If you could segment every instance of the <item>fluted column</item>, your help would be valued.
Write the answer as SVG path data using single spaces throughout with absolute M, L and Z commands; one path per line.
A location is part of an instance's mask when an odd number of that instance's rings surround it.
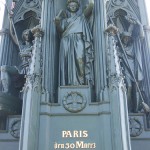
M 33 47 L 32 54 L 31 63 L 29 67 L 29 71 L 27 75 L 26 81 L 23 92 L 24 92 L 23 99 L 23 110 L 22 114 L 21 133 L 21 137 L 20 141 L 19 150 L 37 150 L 38 148 L 38 143 L 39 123 L 39 114 L 40 110 L 41 94 L 42 93 L 41 88 L 41 58 L 42 54 L 41 49 L 41 37 L 43 32 L 42 32 L 41 28 L 37 26 L 31 30 L 35 37 L 35 43 Z
M 18 56 L 18 52 L 17 45 L 16 47 L 12 40 L 9 34 L 9 30 L 7 29 L 3 29 L 1 30 L 0 31 L 1 40 L 0 47 L 0 66 L 4 65 L 8 65 L 10 66 L 18 64 L 18 60 L 19 60 Z
M 150 65 L 147 64 L 150 62 L 150 26 L 144 26 L 145 35 L 143 43 L 143 48 L 141 49 L 143 49 L 142 53 L 143 59 L 142 58 L 143 62 L 143 72 L 144 76 L 143 83 L 143 89 L 145 96 L 146 94 L 146 99 L 145 99 L 150 106 L 150 99 L 149 101 L 150 93 L 150 89 L 149 91 L 150 87 Z
M 6 0 L 6 3 L 4 11 L 4 16 L 3 20 L 2 29 L 0 31 L 1 42 L 0 43 L 0 66 L 5 65 L 12 66 L 16 65 L 17 66 L 19 60 L 18 53 L 18 48 L 14 43 L 12 40 L 11 36 L 10 35 L 9 28 L 10 24 L 9 19 L 9 15 L 8 10 L 9 12 L 12 11 L 8 9 L 10 9 L 12 4 L 12 0 Z M 4 5 L 3 3 L 0 4 Z M 6 7 L 7 4 L 7 9 Z
M 57 100 L 55 99 L 57 94 L 56 91 L 57 87 L 58 75 L 58 62 L 59 60 L 58 55 L 58 51 L 57 53 L 58 48 L 56 48 L 56 44 L 58 45 L 56 41 L 58 41 L 58 38 L 56 38 L 56 33 L 54 21 L 53 22 L 55 15 L 55 0 L 43 0 L 42 5 L 41 25 L 41 26 L 45 33 L 43 38 L 42 45 L 43 60 L 42 75 L 43 81 L 42 79 L 42 84 L 43 96 L 42 100 L 46 102 L 53 102 Z
M 1 30 L 0 31 L 1 41 L 0 45 L 1 43 L 0 50 L 0 65 L 2 65 L 10 62 L 7 62 L 7 60 L 3 59 L 7 56 L 8 52 L 7 53 L 8 49 L 7 47 L 8 43 L 9 39 L 8 41 L 9 37 L 8 36 L 9 32 L 8 29 L 3 29 Z M 5 49 L 6 47 L 6 51 Z
M 95 57 L 95 75 L 96 83 L 95 81 L 96 91 L 96 97 L 97 101 L 107 101 L 108 99 L 107 88 L 107 84 L 106 67 L 106 38 L 104 32 L 106 28 L 106 19 L 107 21 L 106 15 L 106 11 L 105 0 L 95 0 L 95 20 L 95 32 L 94 39 Z
M 19 65 L 18 61 L 19 63 L 18 49 L 17 47 L 12 40 L 10 36 L 9 31 L 8 29 L 3 29 L 1 30 L 0 31 L 0 39 L 1 37 L 0 42 L 0 66 L 6 65 L 9 66 L 17 66 L 18 63 Z M 2 91 L 2 86 L 0 83 L 0 91 Z
M 108 51 L 107 49 L 108 55 L 108 79 L 109 89 L 110 101 L 111 121 L 111 128 L 112 142 L 112 146 L 114 150 L 131 150 L 130 138 L 129 133 L 129 124 L 128 120 L 127 103 L 126 89 L 124 84 L 123 75 L 121 71 L 120 63 L 119 58 L 117 55 L 117 53 L 115 37 L 117 33 L 117 29 L 115 26 L 111 25 L 107 28 L 106 32 L 108 33 Z
M 148 25 L 148 17 L 146 4 L 145 0 L 137 0 L 138 5 L 139 7 L 138 6 L 140 13 L 140 15 L 143 16 L 145 17 L 141 17 L 141 23 L 144 25 Z

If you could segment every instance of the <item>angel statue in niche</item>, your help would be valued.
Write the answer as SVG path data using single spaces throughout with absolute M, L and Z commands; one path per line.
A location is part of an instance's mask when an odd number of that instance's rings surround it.
M 93 40 L 91 32 L 88 21 L 88 18 L 91 16 L 94 4 L 91 1 L 83 12 L 80 6 L 80 2 L 77 0 L 67 0 L 67 9 L 66 11 L 62 10 L 57 15 L 54 20 L 57 29 L 60 34 L 61 38 L 60 44 L 59 59 L 59 85 L 63 86 L 66 85 L 71 85 L 75 86 L 80 85 L 90 85 L 90 86 L 94 85 L 94 77 L 93 66 L 94 56 L 93 45 L 92 40 Z

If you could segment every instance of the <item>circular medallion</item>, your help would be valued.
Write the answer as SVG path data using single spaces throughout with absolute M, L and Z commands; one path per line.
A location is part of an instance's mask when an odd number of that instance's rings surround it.
M 129 119 L 130 131 L 130 136 L 133 137 L 139 136 L 142 132 L 143 130 L 141 122 L 137 119 L 135 118 L 131 118 Z
M 21 120 L 19 119 L 15 120 L 14 120 L 11 125 L 10 130 L 10 134 L 15 138 L 19 138 L 20 136 L 20 132 Z
M 86 105 L 86 99 L 81 93 L 77 92 L 71 92 L 69 93 L 65 96 L 64 97 L 63 102 L 64 108 L 70 112 L 71 112 L 75 113 L 80 111 L 84 109 Z
M 112 3 L 117 6 L 124 5 L 122 4 L 126 1 L 124 0 L 112 0 Z

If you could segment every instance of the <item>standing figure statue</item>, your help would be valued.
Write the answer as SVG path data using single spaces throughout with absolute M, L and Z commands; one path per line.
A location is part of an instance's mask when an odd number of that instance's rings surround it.
M 129 112 L 132 112 L 133 105 L 138 105 L 134 103 L 136 98 L 135 94 L 133 97 L 134 90 L 133 92 L 134 87 L 134 83 L 135 83 L 134 79 L 132 75 L 132 72 L 134 75 L 135 69 L 135 59 L 133 47 L 133 42 L 132 38 L 131 33 L 127 32 L 123 32 L 122 35 L 121 39 L 123 47 L 125 51 L 127 57 L 122 53 L 121 55 L 122 63 L 121 63 L 124 70 L 123 71 L 123 72 L 125 76 L 125 80 L 127 88 L 127 92 L 128 108 Z M 129 63 L 129 67 L 128 65 Z
M 57 16 L 55 18 L 55 22 L 57 29 L 61 36 L 60 46 L 59 59 L 59 85 L 63 86 L 66 85 L 94 85 L 93 63 L 94 59 L 94 53 L 93 49 L 92 36 L 87 19 L 89 18 L 92 13 L 93 7 L 93 3 L 89 3 L 89 4 L 86 9 L 82 12 L 80 8 L 80 3 L 76 0 L 68 0 L 67 3 L 67 10 L 65 11 L 61 10 Z
M 20 54 L 20 55 L 22 59 L 21 69 L 22 67 L 21 71 L 21 74 L 27 74 L 29 66 L 31 56 L 33 44 L 32 40 L 33 42 L 33 36 L 30 29 L 27 29 L 23 31 L 22 35 L 23 43 L 19 46 L 21 47 Z
M 128 16 L 125 17 L 130 24 L 127 32 L 123 32 L 121 38 L 123 48 L 126 54 L 126 58 L 124 54 L 121 55 L 122 61 L 122 65 L 124 69 L 125 79 L 127 87 L 127 92 L 128 106 L 129 112 L 138 112 L 139 108 L 139 104 L 141 99 L 137 86 L 138 85 L 140 88 L 141 82 L 143 79 L 142 59 L 141 54 L 142 56 L 142 50 L 141 41 L 144 35 L 143 31 L 142 26 L 137 20 L 132 18 L 128 18 Z M 136 83 L 134 82 L 137 82 L 137 85 Z M 134 74 L 134 78 L 133 76 Z M 135 80 L 136 78 L 136 81 Z

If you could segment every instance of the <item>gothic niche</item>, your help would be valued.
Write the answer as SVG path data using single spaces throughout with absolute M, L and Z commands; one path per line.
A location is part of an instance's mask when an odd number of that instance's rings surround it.
M 69 86 L 67 85 L 74 86 L 86 85 L 93 86 L 94 84 L 94 73 L 93 69 L 94 61 L 94 56 L 92 32 L 90 28 L 88 20 L 92 14 L 93 7 L 93 3 L 89 3 L 83 11 L 82 8 L 82 2 L 81 2 L 77 0 L 67 0 L 66 6 L 67 6 L 66 10 L 61 10 L 57 15 L 55 18 L 55 23 L 57 30 L 60 35 L 61 39 L 60 40 L 59 63 L 59 85 L 62 86 Z
M 15 31 L 12 24 L 10 27 L 10 33 L 13 40 L 16 45 L 18 46 L 19 50 L 20 51 L 18 51 L 22 61 L 18 66 L 11 66 L 5 65 L 1 66 L 0 71 L 1 69 L 1 79 L 2 91 L 0 92 L 0 96 L 1 106 L 0 113 L 5 115 L 14 114 L 21 114 L 22 106 L 22 96 L 20 93 L 24 85 L 25 81 L 25 75 L 27 75 L 30 63 L 31 54 L 32 52 L 33 40 L 34 40 L 33 36 L 31 32 L 31 29 L 38 24 L 39 24 L 39 20 L 36 17 L 36 13 L 32 11 L 31 11 L 24 13 L 24 20 L 22 20 L 14 24 L 15 27 Z
M 22 39 L 22 35 L 23 31 L 27 29 L 31 29 L 37 25 L 39 24 L 39 18 L 37 18 L 37 14 L 36 13 L 32 11 L 30 11 L 26 12 L 23 16 L 23 20 L 20 21 L 15 23 L 15 27 L 17 32 L 18 39 Z M 22 43 L 24 41 L 21 40 L 20 42 Z
M 141 24 L 139 19 L 123 10 L 119 9 L 121 10 L 117 10 L 114 14 L 114 18 L 110 18 L 110 23 L 112 23 L 116 25 L 119 29 L 118 40 L 118 53 L 121 60 L 121 65 L 123 69 L 123 73 L 125 77 L 125 81 L 127 89 L 127 91 L 128 109 L 130 113 L 141 111 L 142 107 L 141 106 L 142 102 L 144 101 L 142 93 L 142 82 L 144 77 L 143 76 L 142 57 L 142 42 L 144 37 L 144 33 L 142 24 Z
M 66 90 L 70 90 L 70 92 L 74 92 L 71 90 L 76 90 L 76 92 L 80 92 L 83 96 L 90 97 L 89 101 L 91 101 L 91 96 L 94 100 L 94 94 L 93 90 L 95 86 L 94 71 L 94 56 L 93 33 L 93 21 L 94 0 L 83 1 L 75 0 L 67 0 L 63 2 L 66 2 L 64 8 L 59 8 L 54 19 L 54 23 L 56 27 L 56 33 L 59 45 L 58 50 L 58 56 L 59 60 L 58 65 L 59 66 L 58 73 L 58 101 L 62 101 L 64 97 L 67 93 L 66 92 L 65 94 Z
M 15 22 L 15 27 L 17 34 L 17 36 L 14 35 L 12 30 L 12 35 L 15 42 L 18 45 L 19 49 L 19 53 L 22 60 L 22 62 L 19 67 L 20 68 L 20 72 L 19 73 L 24 76 L 27 75 L 30 63 L 31 53 L 32 55 L 32 49 L 34 38 L 32 32 L 31 34 L 31 29 L 34 27 L 39 24 L 39 18 L 37 18 L 37 14 L 36 13 L 32 11 L 29 11 L 25 13 L 23 18 L 25 19 L 20 21 L 16 23 Z

